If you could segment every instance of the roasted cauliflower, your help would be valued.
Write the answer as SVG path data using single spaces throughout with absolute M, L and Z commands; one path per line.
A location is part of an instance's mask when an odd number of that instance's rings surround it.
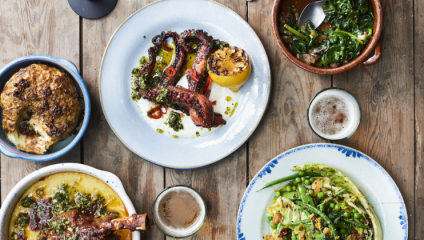
M 50 146 L 71 136 L 79 121 L 81 115 L 82 105 L 75 85 L 72 79 L 65 73 L 55 68 L 42 64 L 33 64 L 25 68 L 20 69 L 6 84 L 1 94 L 0 105 L 3 111 L 2 127 L 7 137 L 18 149 L 29 153 L 42 154 L 46 153 Z

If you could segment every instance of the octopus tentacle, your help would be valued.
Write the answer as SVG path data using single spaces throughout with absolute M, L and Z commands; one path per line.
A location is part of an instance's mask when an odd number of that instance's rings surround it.
M 148 53 L 149 59 L 147 63 L 140 69 L 140 76 L 144 75 L 146 73 L 150 73 L 153 69 L 155 67 L 156 61 L 156 56 L 158 52 L 160 47 L 165 39 L 165 32 L 162 32 L 162 33 L 156 36 L 152 39 L 152 43 L 155 45 L 148 49 Z
M 189 115 L 192 119 L 195 125 L 209 128 L 218 126 L 226 123 L 222 116 L 213 112 L 213 107 L 210 101 L 207 97 L 203 95 L 188 89 L 181 87 L 170 86 L 166 88 L 159 88 L 150 90 L 146 90 L 140 89 L 139 94 L 145 99 L 151 101 L 162 102 L 166 103 L 169 107 L 180 110 L 185 113 Z
M 196 30 L 187 30 L 182 33 L 180 37 L 179 44 L 183 47 L 186 52 L 190 52 L 194 50 L 191 47 L 187 42 L 193 42 L 197 44 L 199 49 L 193 64 L 192 68 L 195 72 L 199 81 L 195 81 L 192 77 L 188 77 L 188 88 L 193 91 L 198 92 L 202 92 L 207 80 L 208 75 L 206 66 L 208 58 L 212 51 L 213 41 L 212 37 L 208 35 L 208 33 L 201 30 Z
M 160 87 L 174 86 L 176 85 L 179 79 L 180 75 L 180 73 L 186 61 L 186 54 L 184 50 L 178 43 L 179 39 L 179 35 L 177 33 L 173 32 L 168 32 L 167 34 L 166 32 L 164 39 L 171 38 L 173 38 L 176 48 L 176 56 L 172 66 L 175 69 L 176 73 L 174 76 L 169 76 L 165 74 L 163 74 L 161 81 L 159 84 Z

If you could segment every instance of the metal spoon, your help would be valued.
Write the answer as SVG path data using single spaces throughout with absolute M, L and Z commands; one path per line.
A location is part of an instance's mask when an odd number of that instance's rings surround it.
M 308 4 L 302 12 L 299 18 L 299 24 L 301 25 L 305 25 L 305 23 L 309 20 L 314 24 L 315 28 L 319 27 L 324 20 L 325 18 L 325 14 L 322 8 L 322 7 L 325 3 L 328 0 L 320 0 L 322 1 L 311 2 L 313 3 Z

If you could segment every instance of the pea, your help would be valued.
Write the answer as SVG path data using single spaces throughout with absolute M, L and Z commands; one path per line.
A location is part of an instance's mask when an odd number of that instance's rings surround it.
M 340 212 L 341 207 L 340 209 L 340 204 L 337 204 L 334 206 L 334 210 L 338 212 L 339 210 Z
M 299 175 L 302 176 L 306 175 L 305 174 L 305 172 L 303 171 L 299 171 Z
M 329 207 L 331 208 L 335 208 L 335 204 L 334 203 L 330 203 Z
M 305 185 L 310 185 L 311 184 L 310 180 L 307 179 L 304 181 Z
M 301 178 L 298 177 L 295 179 L 297 183 L 300 183 L 301 182 Z
M 313 195 L 314 193 L 314 191 L 312 190 L 310 190 L 308 191 L 309 195 Z
M 281 194 L 278 190 L 276 193 L 275 191 L 275 196 L 278 198 Z
M 359 212 L 355 209 L 353 209 L 352 211 L 353 213 L 357 213 Z
M 354 213 L 354 218 L 356 219 L 360 219 L 361 218 L 361 214 L 359 213 Z
M 301 177 L 302 182 L 303 182 L 307 179 L 305 177 Z
M 340 233 L 343 234 L 345 234 L 347 231 L 344 229 L 340 229 Z
M 286 186 L 286 191 L 289 192 L 293 189 L 292 188 L 291 186 Z
M 324 199 L 325 196 L 323 192 L 319 192 L 317 195 L 318 198 L 320 199 Z
M 297 189 L 297 187 L 296 186 L 292 186 L 292 191 L 296 191 Z
M 351 212 L 349 211 L 345 211 L 344 214 L 345 217 L 348 218 L 351 216 Z
M 272 220 L 273 218 L 273 216 L 268 216 L 268 220 Z
M 271 221 L 270 225 L 272 229 L 276 229 L 276 225 L 272 222 Z
M 365 223 L 365 219 L 364 218 L 360 218 L 360 220 L 358 220 L 362 223 Z
M 341 204 L 341 207 L 347 207 L 347 204 L 344 200 Z

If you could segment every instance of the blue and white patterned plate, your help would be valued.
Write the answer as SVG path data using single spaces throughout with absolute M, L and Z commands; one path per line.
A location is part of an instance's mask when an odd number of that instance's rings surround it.
M 208 0 L 163 0 L 147 6 L 133 14 L 120 26 L 112 37 L 105 52 L 100 71 L 99 81 L 100 97 L 104 114 L 110 126 L 119 139 L 133 152 L 144 159 L 158 165 L 170 168 L 183 169 L 190 169 L 203 167 L 214 163 L 225 158 L 234 152 L 245 143 L 257 127 L 264 114 L 269 99 L 271 86 L 271 73 L 268 58 L 260 39 L 255 32 L 245 20 L 232 10 L 218 3 Z M 208 135 L 197 138 L 182 138 L 176 139 L 157 133 L 155 128 L 151 127 L 135 102 L 131 100 L 131 71 L 137 64 L 140 57 L 146 55 L 148 48 L 152 45 L 151 39 L 162 31 L 172 30 L 177 32 L 181 32 L 188 29 L 202 29 L 215 38 L 227 41 L 232 45 L 244 49 L 249 55 L 252 66 L 252 71 L 249 79 L 243 87 L 239 90 L 240 96 L 237 109 L 234 114 L 221 129 Z
M 293 174 L 290 168 L 296 165 L 310 163 L 321 163 L 326 164 L 339 170 L 346 175 L 352 180 L 365 196 L 377 215 L 382 227 L 383 233 L 383 239 L 390 240 L 394 239 L 401 240 L 406 240 L 408 236 L 408 220 L 404 201 L 400 192 L 394 181 L 386 171 L 376 162 L 364 154 L 354 149 L 339 145 L 333 144 L 311 144 L 298 147 L 287 151 L 279 155 L 264 166 L 255 176 L 249 185 L 242 199 L 238 213 L 237 228 L 237 240 L 254 240 L 263 239 L 264 236 L 270 234 L 270 228 L 267 222 L 267 207 L 271 205 L 274 196 L 274 189 L 282 185 L 277 185 L 259 192 L 255 192 L 260 189 L 267 183 L 280 178 Z

